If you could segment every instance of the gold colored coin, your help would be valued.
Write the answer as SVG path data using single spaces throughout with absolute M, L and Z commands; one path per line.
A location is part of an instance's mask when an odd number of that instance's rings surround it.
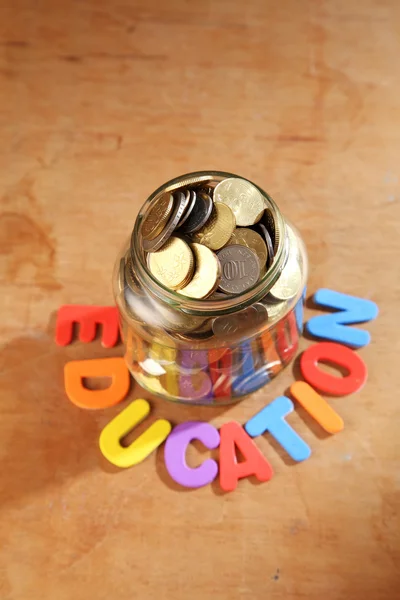
M 295 258 L 289 257 L 288 261 L 280 275 L 280 277 L 270 290 L 270 294 L 273 299 L 279 302 L 291 299 L 298 293 L 301 283 L 301 273 L 300 268 Z
M 178 178 L 178 181 L 174 180 L 166 186 L 165 190 L 169 192 L 173 192 L 177 190 L 182 190 L 188 187 L 202 187 L 208 185 L 213 185 L 214 175 L 192 175 L 188 174 L 188 176 L 183 176 L 183 178 Z
M 299 255 L 299 243 L 297 237 L 292 228 L 289 224 L 286 224 L 286 229 L 289 243 L 289 247 L 290 257 L 298 257 Z
M 173 206 L 173 196 L 169 193 L 164 193 L 161 197 L 157 198 L 150 208 L 143 221 L 141 231 L 144 239 L 149 240 L 155 239 L 163 230 L 172 212 Z
M 268 319 L 269 321 L 273 321 L 277 320 L 282 317 L 285 312 L 287 311 L 288 305 L 286 301 L 282 301 L 284 302 L 279 302 L 275 304 L 265 304 L 267 311 L 268 315 Z
M 261 236 L 256 232 L 250 229 L 246 228 L 236 228 L 229 242 L 229 245 L 233 244 L 237 244 L 245 246 L 251 249 L 256 253 L 258 257 L 260 262 L 260 267 L 262 271 L 265 267 L 267 262 L 268 254 L 267 247 Z
M 208 248 L 202 244 L 194 243 L 189 245 L 194 254 L 196 265 L 192 280 L 184 287 L 179 290 L 179 293 L 192 298 L 201 299 L 207 298 L 218 287 L 221 271 L 221 267 L 217 256 Z
M 204 318 L 191 315 L 188 315 L 186 319 L 182 317 L 179 322 L 177 318 L 174 322 L 170 321 L 166 327 L 167 331 L 178 332 L 186 332 L 195 331 L 200 326 L 204 323 Z
M 125 281 L 129 288 L 137 295 L 144 295 L 134 273 L 132 265 L 131 257 L 130 257 L 127 252 L 125 260 L 125 272 L 124 270 Z
M 119 269 L 118 278 L 118 288 L 120 293 L 123 294 L 125 286 L 125 257 L 124 257 L 120 259 Z
M 274 217 L 272 211 L 266 203 L 266 206 L 262 221 L 265 225 L 270 235 L 274 250 L 274 254 L 276 254 L 279 245 L 280 237 L 280 232 L 276 225 Z
M 194 258 L 191 250 L 188 244 L 180 238 L 175 237 L 171 237 L 162 247 L 161 249 L 148 255 L 148 260 L 149 268 L 153 276 L 161 283 L 171 289 L 176 290 L 186 285 L 192 276 L 194 268 Z
M 234 214 L 227 204 L 216 202 L 211 215 L 208 221 L 200 230 L 193 234 L 193 240 L 196 242 L 204 245 L 212 250 L 217 250 L 226 245 L 232 235 L 236 225 Z
M 136 375 L 136 376 L 141 386 L 149 391 L 154 394 L 169 394 L 162 385 L 159 378 L 154 376 L 148 375 L 144 375 L 141 368 L 140 370 Z
M 260 273 L 259 279 L 261 280 L 266 274 L 267 272 L 267 268 L 265 264 L 263 268 L 261 268 Z
M 263 197 L 256 187 L 249 182 L 239 178 L 227 178 L 219 183 L 214 190 L 214 201 L 223 203 L 229 206 L 235 215 L 237 225 L 242 226 L 253 225 L 259 221 L 263 214 L 265 207 Z

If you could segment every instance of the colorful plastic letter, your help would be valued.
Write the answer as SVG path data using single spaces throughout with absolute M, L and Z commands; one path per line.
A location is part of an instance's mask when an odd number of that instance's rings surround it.
M 208 351 L 209 368 L 210 376 L 212 383 L 212 390 L 214 398 L 227 397 L 231 396 L 232 366 L 232 351 L 228 348 L 215 348 Z
M 64 384 L 67 395 L 71 402 L 82 408 L 91 409 L 103 409 L 117 404 L 124 399 L 129 390 L 130 384 L 130 374 L 123 358 L 118 357 L 110 358 L 75 361 L 71 361 L 66 364 L 64 368 Z M 107 389 L 93 390 L 86 388 L 83 384 L 83 379 L 91 377 L 109 377 L 113 380 L 111 384 Z
M 352 296 L 327 289 L 319 289 L 314 296 L 314 302 L 319 305 L 335 309 L 339 311 L 331 314 L 317 316 L 312 318 L 308 321 L 306 326 L 308 333 L 318 338 L 322 338 L 349 345 L 358 348 L 369 344 L 371 337 L 369 332 L 361 329 L 348 327 L 349 324 L 366 322 L 376 318 L 378 314 L 378 306 L 372 301 Z
M 251 342 L 245 342 L 240 345 L 240 351 L 242 363 L 239 375 L 235 377 L 232 388 L 233 387 L 234 394 L 243 395 L 249 394 L 266 384 L 270 378 L 267 369 L 256 370 L 254 357 L 259 355 L 257 344 L 255 342 L 254 349 L 255 354 L 253 354 L 253 348 Z
M 107 460 L 116 466 L 122 468 L 126 468 L 140 463 L 152 453 L 167 437 L 171 430 L 171 425 L 169 421 L 162 419 L 157 420 L 143 433 L 133 442 L 127 448 L 121 445 L 120 440 L 124 437 L 136 426 L 143 421 L 150 412 L 150 405 L 145 399 L 138 399 L 134 401 L 105 426 L 100 435 L 99 442 L 100 448 L 102 453 Z
M 187 400 L 211 400 L 212 396 L 212 383 L 208 373 L 208 360 L 207 351 L 201 350 L 183 350 L 181 353 L 180 362 L 181 372 L 179 382 L 180 395 Z
M 367 368 L 361 357 L 357 355 L 354 351 L 341 344 L 337 344 L 330 342 L 322 342 L 310 347 L 301 355 L 300 362 L 300 366 L 303 377 L 312 386 L 323 392 L 339 396 L 350 394 L 356 392 L 365 384 L 367 377 Z M 349 375 L 342 377 L 336 377 L 326 372 L 321 371 L 318 365 L 318 361 L 326 361 L 344 367 L 349 370 Z
M 269 371 L 274 375 L 280 372 L 282 367 L 282 363 L 277 351 L 276 347 L 271 334 L 269 330 L 265 330 L 261 335 L 260 339 L 265 361 Z
M 245 425 L 245 429 L 250 436 L 255 437 L 268 431 L 295 461 L 302 461 L 308 458 L 311 454 L 310 448 L 285 420 L 286 416 L 293 411 L 293 404 L 290 399 L 285 396 L 280 396 L 275 399 L 268 405 L 250 419 Z
M 154 342 L 151 345 L 149 354 L 151 359 L 155 361 L 163 373 L 160 377 L 160 382 L 164 389 L 172 396 L 179 396 L 179 373 L 176 361 L 177 353 L 176 349 L 168 347 L 158 343 Z
M 80 341 L 86 343 L 93 341 L 96 335 L 96 328 L 99 323 L 103 326 L 102 333 L 102 345 L 107 348 L 115 346 L 118 341 L 119 333 L 118 311 L 116 307 L 112 306 L 69 305 L 64 305 L 59 308 L 57 316 L 56 331 L 56 344 L 63 346 L 70 344 L 72 340 L 74 323 L 80 324 L 79 337 Z
M 292 359 L 298 350 L 299 334 L 297 326 L 296 317 L 293 310 L 286 316 L 276 324 L 276 348 L 284 365 L 288 364 Z
M 239 479 L 253 475 L 260 481 L 264 482 L 269 480 L 273 475 L 272 467 L 239 423 L 233 421 L 223 425 L 220 431 L 220 486 L 226 492 L 235 490 Z M 235 444 L 246 459 L 244 461 L 238 462 L 237 458 Z
M 299 403 L 321 426 L 326 432 L 333 434 L 341 431 L 344 427 L 343 420 L 334 410 L 307 382 L 297 381 L 290 386 L 290 392 Z
M 142 339 L 138 336 L 129 328 L 126 336 L 125 349 L 125 357 L 126 361 L 130 364 L 130 368 L 134 370 L 138 370 L 138 363 L 145 361 L 148 355 L 149 349 L 149 344 Z
M 214 449 L 218 447 L 220 441 L 220 437 L 217 429 L 208 423 L 202 422 L 185 422 L 175 427 L 169 436 L 165 444 L 164 455 L 166 468 L 173 480 L 177 483 L 185 487 L 192 488 L 196 488 L 204 486 L 212 482 L 218 474 L 218 465 L 216 461 L 212 459 L 207 459 L 198 467 L 192 468 L 187 465 L 185 456 L 187 447 L 192 440 L 199 439 L 208 449 Z
M 294 308 L 296 323 L 299 333 L 302 334 L 303 330 L 304 307 L 304 301 L 303 297 L 299 299 Z

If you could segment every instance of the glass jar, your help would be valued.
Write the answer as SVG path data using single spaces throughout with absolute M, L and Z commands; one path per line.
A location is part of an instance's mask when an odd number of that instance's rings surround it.
M 303 325 L 303 307 L 307 274 L 307 258 L 305 248 L 299 233 L 282 215 L 272 198 L 256 185 L 273 220 L 275 231 L 275 255 L 273 261 L 253 287 L 237 295 L 228 295 L 217 292 L 205 300 L 191 299 L 167 288 L 157 281 L 148 269 L 140 233 L 144 216 L 160 194 L 186 187 L 207 186 L 212 188 L 225 178 L 239 176 L 228 173 L 209 171 L 188 174 L 169 181 L 154 192 L 143 205 L 136 220 L 131 238 L 124 246 L 116 262 L 113 277 L 113 286 L 116 303 L 119 310 L 121 334 L 125 347 L 125 359 L 134 379 L 149 392 L 168 400 L 194 404 L 222 405 L 236 401 L 264 386 L 292 360 L 296 352 Z

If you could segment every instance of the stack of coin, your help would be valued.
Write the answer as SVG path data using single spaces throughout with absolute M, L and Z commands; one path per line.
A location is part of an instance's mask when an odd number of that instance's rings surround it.
M 217 172 L 200 172 L 170 181 L 152 195 L 139 216 L 132 235 L 131 246 L 115 268 L 116 289 L 129 368 L 140 384 L 150 391 L 181 402 L 224 403 L 254 391 L 274 377 L 293 357 L 302 327 L 306 263 L 301 241 L 298 235 L 283 218 L 271 198 L 247 180 Z
M 243 293 L 255 285 L 266 273 L 272 264 L 279 244 L 279 231 L 268 201 L 253 184 L 241 178 L 229 177 L 216 183 L 211 180 L 190 185 L 174 186 L 174 190 L 164 192 L 155 198 L 143 218 L 140 231 L 144 250 L 147 254 L 147 263 L 150 273 L 161 285 L 186 297 L 196 299 L 215 299 Z M 272 301 L 284 300 L 290 292 L 285 284 L 284 290 L 278 289 Z

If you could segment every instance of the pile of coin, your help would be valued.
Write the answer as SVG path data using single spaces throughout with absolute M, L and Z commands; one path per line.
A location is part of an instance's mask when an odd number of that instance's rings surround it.
M 140 233 L 149 271 L 160 284 L 184 296 L 194 299 L 212 299 L 241 294 L 256 284 L 266 273 L 273 262 L 279 243 L 279 231 L 270 206 L 257 188 L 248 181 L 240 178 L 230 177 L 218 182 L 215 186 L 208 182 L 179 188 L 156 197 L 142 220 Z M 288 299 L 279 295 L 280 289 L 278 285 L 276 301 Z

